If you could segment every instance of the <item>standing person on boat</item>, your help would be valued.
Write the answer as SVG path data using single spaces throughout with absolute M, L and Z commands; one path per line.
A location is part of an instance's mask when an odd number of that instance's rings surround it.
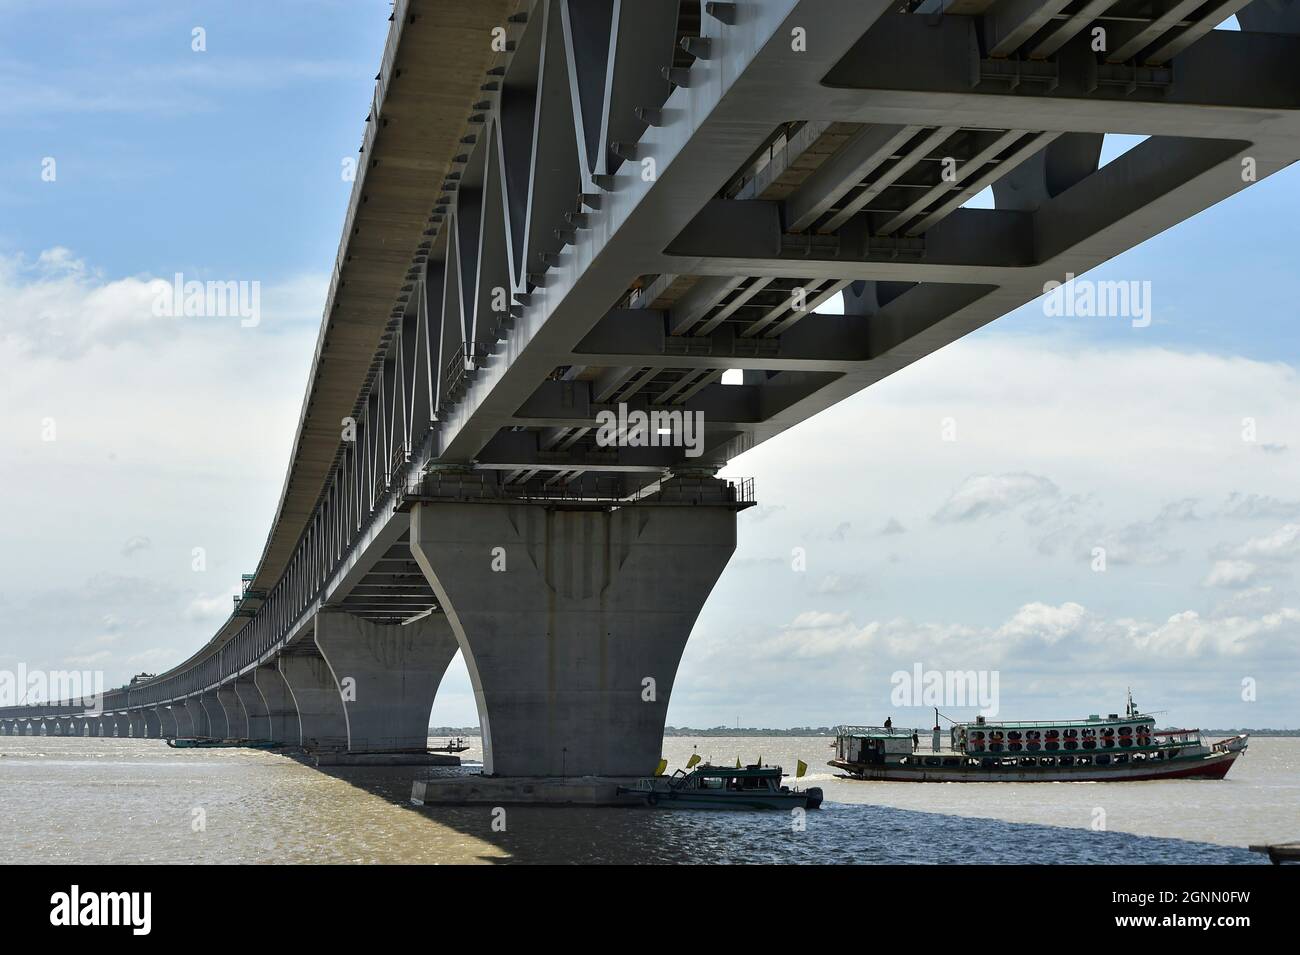
M 915 729 L 912 735 L 913 753 L 917 752 L 919 749 L 919 738 L 918 734 Z
M 883 724 L 885 729 L 888 730 L 892 729 L 892 717 L 887 717 Z
M 936 753 L 940 751 L 941 745 L 941 729 L 937 722 L 936 723 L 933 728 L 932 737 L 932 750 Z

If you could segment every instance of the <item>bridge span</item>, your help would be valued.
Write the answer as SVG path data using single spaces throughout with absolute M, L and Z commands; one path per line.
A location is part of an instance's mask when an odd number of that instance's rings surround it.
M 92 700 L 0 709 L 0 731 L 264 740 L 320 752 L 387 753 L 422 750 L 437 685 L 458 649 L 469 667 L 484 735 L 485 774 L 505 776 L 636 775 L 654 770 L 677 666 L 694 622 L 735 547 L 736 513 L 754 502 L 753 482 L 717 478 L 730 459 L 905 366 L 1290 164 L 1300 157 L 1300 0 L 397 0 L 384 52 L 289 467 L 260 562 L 218 633 L 178 667 Z M 1105 133 L 1148 137 L 1099 168 Z M 969 205 L 991 188 L 994 208 Z M 1235 14 L 1241 31 L 1213 29 Z M 838 296 L 843 315 L 818 310 Z

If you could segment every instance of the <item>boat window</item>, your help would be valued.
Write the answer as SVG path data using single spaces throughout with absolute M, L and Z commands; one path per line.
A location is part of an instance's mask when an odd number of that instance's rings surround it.
M 1092 756 L 1081 755 L 1076 758 L 1076 765 L 1083 766 L 1091 765 L 1092 761 Z

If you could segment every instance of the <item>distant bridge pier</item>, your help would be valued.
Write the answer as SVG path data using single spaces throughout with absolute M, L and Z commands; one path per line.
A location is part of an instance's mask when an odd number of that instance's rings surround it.
M 181 702 L 173 702 L 170 708 L 170 712 L 176 724 L 176 738 L 196 738 L 199 730 L 194 721 L 194 714 L 189 705 L 189 699 Z
M 287 682 L 278 666 L 262 666 L 253 671 L 254 686 L 265 702 L 268 730 L 266 738 L 280 745 L 298 746 L 302 744 L 303 736 L 297 707 Z
M 280 672 L 287 684 L 298 715 L 301 731 L 301 745 L 309 750 L 341 751 L 346 749 L 348 740 L 347 722 L 339 687 L 325 659 L 317 653 L 291 650 L 280 655 L 278 662 Z
M 136 739 L 144 738 L 145 734 L 145 723 L 143 711 L 137 709 L 129 711 L 126 716 L 127 727 L 131 738 Z
M 215 695 L 222 711 L 225 724 L 225 733 L 224 738 L 235 740 L 245 740 L 249 738 L 247 716 L 232 684 L 223 685 L 216 690 Z
M 252 673 L 240 677 L 232 683 L 232 688 L 245 715 L 244 739 L 264 741 L 271 739 L 269 718 L 266 703 L 256 685 Z
M 347 748 L 350 753 L 375 753 L 426 750 L 430 715 L 437 689 L 459 646 L 445 615 L 433 614 L 404 625 L 380 625 L 344 612 L 323 612 L 316 615 L 314 641 L 335 679 L 346 717 Z
M 661 754 L 665 716 L 678 665 L 694 622 L 735 548 L 736 505 L 728 500 L 728 485 L 710 478 L 690 481 L 692 503 L 675 507 L 683 483 L 671 479 L 655 499 L 614 509 L 548 507 L 516 503 L 429 502 L 413 506 L 410 546 L 452 624 L 474 687 L 483 735 L 484 774 L 503 776 L 645 775 L 653 772 Z
M 150 739 L 157 739 L 161 738 L 161 725 L 158 708 L 148 708 L 142 711 L 143 737 Z
M 178 728 L 174 709 L 170 706 L 160 705 L 155 710 L 159 725 L 160 737 L 164 739 L 171 738 L 176 738 Z
M 207 735 L 214 739 L 222 740 L 228 738 L 229 734 L 224 710 L 217 696 L 217 691 L 209 691 L 199 697 L 200 704 L 205 712 L 209 729 Z
M 198 696 L 191 696 L 185 700 L 184 708 L 188 718 L 191 735 L 196 738 L 205 738 L 211 736 L 210 728 L 205 710 Z
M 100 719 L 101 731 L 100 736 L 108 738 L 117 737 L 117 719 L 115 714 L 103 714 Z

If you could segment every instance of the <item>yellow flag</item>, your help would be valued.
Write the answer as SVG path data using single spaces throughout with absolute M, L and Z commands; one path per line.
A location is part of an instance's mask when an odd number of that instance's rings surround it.
M 701 761 L 701 758 L 697 752 L 691 756 L 686 765 L 686 769 L 691 769 Z
M 804 776 L 807 770 L 807 764 L 801 760 L 797 760 L 797 765 L 796 778 L 800 778 Z
M 742 768 L 740 757 L 738 755 L 736 762 L 736 767 L 734 767 L 738 769 Z
M 658 764 L 655 772 L 655 776 L 663 776 L 667 767 L 667 760 L 662 757 Z

